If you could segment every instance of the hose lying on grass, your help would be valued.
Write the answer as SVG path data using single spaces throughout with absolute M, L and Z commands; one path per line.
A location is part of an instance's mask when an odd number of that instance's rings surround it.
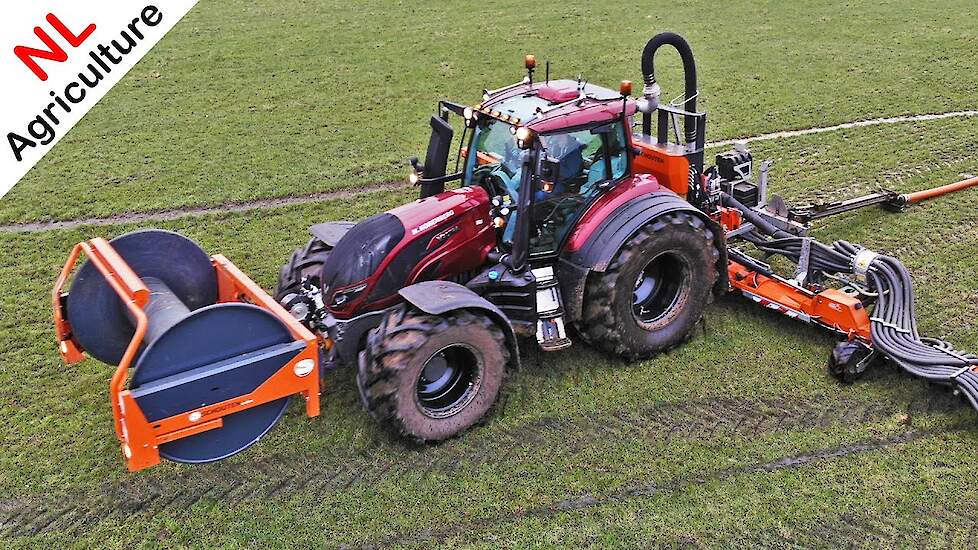
M 872 346 L 909 373 L 932 382 L 949 385 L 960 391 L 974 408 L 978 411 L 978 355 L 957 350 L 949 343 L 939 339 L 923 337 L 919 334 L 915 314 L 915 294 L 909 271 L 898 259 L 869 252 L 863 247 L 844 241 L 836 241 L 831 247 L 815 241 L 810 241 L 809 266 L 812 271 L 843 274 L 865 274 L 868 287 L 878 296 L 870 319 Z M 744 218 L 755 226 L 756 230 L 742 237 L 767 254 L 784 256 L 797 264 L 800 260 L 804 239 L 781 230 L 725 193 L 723 199 L 725 205 L 736 208 L 744 214 Z

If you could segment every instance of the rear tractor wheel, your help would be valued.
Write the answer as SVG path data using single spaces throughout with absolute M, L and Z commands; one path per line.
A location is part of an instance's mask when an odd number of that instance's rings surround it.
M 497 400 L 510 356 L 502 330 L 486 316 L 465 310 L 454 311 L 441 316 L 429 315 L 404 305 L 387 314 L 378 327 L 369 335 L 367 349 L 362 353 L 357 380 L 362 399 L 369 413 L 384 426 L 399 435 L 430 442 L 441 441 L 461 433 L 484 418 Z
M 712 297 L 719 256 L 713 233 L 701 219 L 682 212 L 665 214 L 644 227 L 623 245 L 604 273 L 594 273 L 588 281 L 585 291 L 583 318 L 579 328 L 589 342 L 604 350 L 621 356 L 628 360 L 642 359 L 677 346 L 689 337 Z

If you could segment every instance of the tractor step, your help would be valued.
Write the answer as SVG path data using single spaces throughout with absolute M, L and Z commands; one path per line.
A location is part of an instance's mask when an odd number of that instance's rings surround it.
M 546 266 L 532 270 L 536 283 L 536 305 L 538 317 L 536 335 L 538 343 L 543 351 L 558 351 L 571 346 L 572 341 L 567 337 L 563 319 L 563 306 L 559 287 L 553 266 Z
M 538 321 L 537 339 L 540 347 L 543 351 L 557 351 L 568 348 L 572 345 L 572 341 L 567 337 L 562 318 L 559 317 L 550 319 L 542 319 Z

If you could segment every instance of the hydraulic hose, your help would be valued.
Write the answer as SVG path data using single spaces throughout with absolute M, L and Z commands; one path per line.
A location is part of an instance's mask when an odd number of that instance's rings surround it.
M 803 239 L 793 235 L 776 227 L 755 211 L 747 207 L 727 193 L 721 193 L 721 201 L 724 206 L 734 208 L 740 211 L 743 218 L 756 227 L 756 232 L 743 235 L 744 239 L 753 244 L 764 253 L 783 255 L 798 264 L 802 253 Z M 817 241 L 811 241 L 810 246 L 810 252 L 809 265 L 811 269 L 830 273 L 845 272 L 851 268 L 851 259 Z
M 678 34 L 670 32 L 665 32 L 656 35 L 648 41 L 643 51 L 641 64 L 645 87 L 644 93 L 647 97 L 655 96 L 657 102 L 659 92 L 654 69 L 654 58 L 657 51 L 660 47 L 667 44 L 673 46 L 678 52 L 682 60 L 685 80 L 685 95 L 684 110 L 688 112 L 696 112 L 697 79 L 695 63 L 692 51 L 687 41 Z M 686 142 L 691 144 L 696 138 L 696 118 L 689 115 L 684 118 L 684 130 Z M 643 115 L 643 133 L 651 135 L 651 112 Z
M 871 343 L 874 348 L 910 374 L 932 382 L 950 385 L 963 394 L 974 409 L 978 409 L 978 355 L 959 351 L 944 340 L 920 336 L 915 315 L 915 294 L 910 273 L 898 259 L 884 255 L 874 255 L 865 270 L 867 286 L 878 295 L 870 320 Z M 722 195 L 723 205 L 739 209 L 744 218 L 756 227 L 755 231 L 743 236 L 764 253 L 781 255 L 799 263 L 804 238 L 791 235 L 779 229 L 726 193 Z M 865 248 L 845 241 L 837 241 L 830 247 L 814 241 L 810 243 L 809 268 L 827 273 L 857 274 L 857 256 L 864 252 Z
M 758 213 L 744 205 L 731 195 L 722 191 L 721 200 L 723 206 L 734 208 L 740 211 L 742 217 L 753 225 L 764 234 L 777 238 L 791 238 L 791 234 L 778 228 L 766 220 Z

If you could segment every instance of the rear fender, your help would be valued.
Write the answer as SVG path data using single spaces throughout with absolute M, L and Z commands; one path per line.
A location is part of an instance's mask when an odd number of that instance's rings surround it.
M 519 351 L 515 333 L 506 315 L 496 306 L 466 287 L 459 284 L 447 281 L 425 281 L 402 288 L 398 293 L 406 302 L 431 315 L 442 315 L 451 311 L 463 309 L 475 309 L 487 315 L 503 330 L 511 358 L 509 367 L 518 369 L 520 364 Z
M 623 245 L 643 227 L 660 216 L 673 212 L 684 212 L 699 218 L 713 231 L 715 245 L 721 253 L 717 268 L 718 278 L 713 290 L 716 295 L 724 294 L 728 289 L 726 249 L 722 228 L 704 213 L 673 193 L 669 192 L 654 192 L 636 198 L 621 206 L 611 213 L 580 248 L 562 255 L 558 268 L 567 319 L 571 321 L 579 320 L 582 315 L 584 289 L 589 272 L 604 272 Z

